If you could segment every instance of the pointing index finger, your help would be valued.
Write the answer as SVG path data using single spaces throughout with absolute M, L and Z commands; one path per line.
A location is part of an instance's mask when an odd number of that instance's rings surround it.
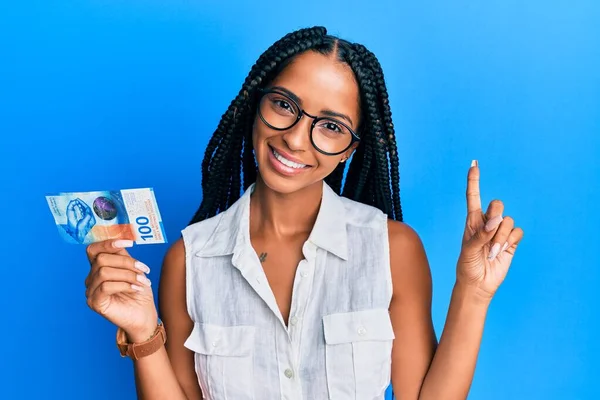
M 469 214 L 475 211 L 481 211 L 480 187 L 479 186 L 480 173 L 477 160 L 473 160 L 470 168 L 468 172 L 467 187 L 466 195 L 467 201 L 467 210 Z

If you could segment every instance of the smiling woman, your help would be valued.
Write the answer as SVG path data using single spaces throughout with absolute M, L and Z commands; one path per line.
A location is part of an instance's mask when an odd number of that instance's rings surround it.
M 495 200 L 483 214 L 479 192 L 479 169 L 475 162 L 468 171 L 467 200 L 468 215 L 449 314 L 439 348 L 431 319 L 431 278 L 426 255 L 417 233 L 401 221 L 398 157 L 386 86 L 379 62 L 364 46 L 328 35 L 323 27 L 298 30 L 277 41 L 258 59 L 210 140 L 202 166 L 204 198 L 196 214 L 166 255 L 159 288 L 161 321 L 155 308 L 146 266 L 128 255 L 129 241 L 110 241 L 89 245 L 88 254 L 92 268 L 86 281 L 88 305 L 118 326 L 120 351 L 134 359 L 138 394 L 145 399 L 382 399 L 391 379 L 395 393 L 402 399 L 464 399 L 469 391 L 489 302 L 505 276 L 523 233 L 509 216 L 503 218 L 504 204 Z M 346 160 L 352 159 L 344 180 Z
M 378 208 L 396 220 L 402 220 L 399 192 L 399 172 L 394 129 L 382 69 L 376 57 L 362 45 L 354 44 L 326 34 L 325 29 L 319 27 L 290 33 L 267 49 L 252 68 L 238 95 L 231 103 L 207 147 L 203 164 L 203 201 L 193 220 L 197 222 L 226 209 L 240 197 L 241 184 L 239 176 L 243 176 L 243 190 L 257 180 L 257 164 L 259 169 L 269 158 L 265 148 L 276 146 L 281 156 L 285 151 L 299 163 L 310 164 L 311 168 L 292 180 L 279 180 L 280 189 L 287 193 L 324 179 L 335 191 L 349 198 Z M 346 134 L 338 138 L 339 146 L 351 143 L 340 150 L 328 151 L 321 139 L 326 137 L 332 140 L 334 132 Z M 292 148 L 298 139 L 310 139 L 312 151 Z M 345 166 L 339 162 L 348 159 L 356 149 L 343 189 L 342 184 Z M 267 184 L 273 179 L 264 176 L 266 169 L 258 174 Z M 277 143 L 289 138 L 286 147 Z

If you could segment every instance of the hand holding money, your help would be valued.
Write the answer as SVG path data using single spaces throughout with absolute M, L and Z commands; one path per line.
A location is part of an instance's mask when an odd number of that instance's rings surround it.
M 91 268 L 85 281 L 87 302 L 89 307 L 125 331 L 129 339 L 133 342 L 142 342 L 148 339 L 153 333 L 157 325 L 158 317 L 149 280 L 145 275 L 150 271 L 147 266 L 131 257 L 125 248 L 133 246 L 133 242 L 129 240 L 108 240 L 90 244 L 87 248 L 87 253 Z

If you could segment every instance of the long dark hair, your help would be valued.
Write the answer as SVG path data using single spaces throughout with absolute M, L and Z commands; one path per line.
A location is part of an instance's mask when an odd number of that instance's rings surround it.
M 287 34 L 266 50 L 252 67 L 238 94 L 222 117 L 207 146 L 202 166 L 202 181 L 203 199 L 190 224 L 209 218 L 225 210 L 240 197 L 242 185 L 245 191 L 257 178 L 257 168 L 252 147 L 252 128 L 257 109 L 257 91 L 267 85 L 299 54 L 309 50 L 329 55 L 335 52 L 338 60 L 349 65 L 355 75 L 360 90 L 361 125 L 358 130 L 361 140 L 351 159 L 344 183 L 345 163 L 340 163 L 332 173 L 325 178 L 326 183 L 337 193 L 354 200 L 379 208 L 392 219 L 402 221 L 399 182 L 399 166 L 395 134 L 383 72 L 378 60 L 365 46 L 328 35 L 325 27 L 312 27 Z

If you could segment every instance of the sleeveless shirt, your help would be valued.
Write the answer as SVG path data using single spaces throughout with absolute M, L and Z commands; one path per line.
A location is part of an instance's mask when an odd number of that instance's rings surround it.
M 186 227 L 182 232 L 186 256 L 186 309 L 195 325 L 184 346 L 193 351 L 198 381 L 205 399 L 220 400 L 268 400 L 275 399 L 298 400 L 347 399 L 360 400 L 383 399 L 391 374 L 391 352 L 394 335 L 388 310 L 392 295 L 387 216 L 378 209 L 337 195 L 324 181 L 322 198 L 315 224 L 302 248 L 303 258 L 298 265 L 293 284 L 289 322 L 285 324 L 259 259 L 251 244 L 249 230 L 250 196 L 255 187 L 253 183 L 230 208 L 213 217 Z

